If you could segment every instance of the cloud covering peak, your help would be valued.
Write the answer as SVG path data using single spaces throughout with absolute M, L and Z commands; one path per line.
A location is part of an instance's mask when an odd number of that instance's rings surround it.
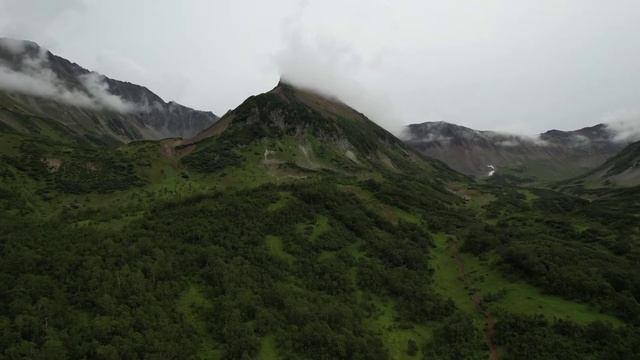
M 619 112 L 610 115 L 605 118 L 605 123 L 608 129 L 614 134 L 614 138 L 616 141 L 628 143 L 638 141 L 640 141 L 640 110 L 627 110 Z

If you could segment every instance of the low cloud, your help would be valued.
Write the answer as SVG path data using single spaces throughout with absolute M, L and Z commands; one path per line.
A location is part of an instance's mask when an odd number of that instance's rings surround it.
M 317 92 L 326 96 L 338 98 L 348 105 L 362 112 L 372 120 L 389 131 L 396 134 L 400 133 L 403 127 L 398 117 L 391 107 L 391 103 L 382 93 L 373 91 L 358 81 L 359 75 L 363 72 L 374 71 L 379 58 L 369 56 L 359 51 L 355 45 L 311 28 L 305 26 L 302 21 L 308 2 L 302 2 L 298 10 L 291 16 L 286 18 L 281 24 L 284 46 L 275 56 L 275 61 L 283 81 L 299 87 Z
M 406 137 L 403 139 L 416 143 L 436 143 L 447 144 L 453 139 L 450 137 L 444 136 L 438 134 L 430 133 L 423 137 Z
M 27 47 L 26 42 L 8 39 L 0 39 L 0 47 L 20 58 L 19 63 L 13 66 L 0 62 L 0 89 L 10 92 L 45 98 L 58 102 L 79 107 L 97 110 L 105 110 L 123 113 L 127 113 L 139 111 L 146 111 L 147 106 L 141 106 L 127 101 L 118 96 L 111 93 L 104 77 L 96 73 L 90 73 L 78 76 L 77 80 L 81 86 L 73 89 L 71 85 L 59 78 L 49 66 L 48 52 L 42 48 L 38 48 L 36 54 L 26 53 Z
M 540 135 L 532 136 L 505 132 L 487 131 L 482 131 L 468 128 L 439 121 L 441 122 L 428 122 L 421 125 L 422 129 L 418 131 L 412 131 L 410 126 L 405 127 L 399 135 L 401 139 L 415 143 L 432 143 L 449 144 L 454 138 L 459 139 L 465 139 L 472 142 L 478 141 L 487 142 L 499 147 L 536 146 L 553 146 L 550 142 L 543 140 Z M 577 146 L 584 145 L 584 142 L 589 140 L 585 137 L 577 135 L 572 141 L 572 146 Z
M 607 127 L 614 135 L 614 141 L 623 142 L 627 143 L 631 142 L 640 141 L 640 110 L 626 110 L 607 115 L 604 120 Z
M 545 146 L 550 146 L 551 144 L 547 141 L 543 140 L 539 135 L 531 136 L 522 134 L 506 133 L 490 131 L 483 131 L 482 135 L 494 144 L 494 145 L 504 147 L 514 147 L 526 145 Z
M 124 100 L 120 97 L 109 92 L 109 87 L 102 75 L 93 72 L 88 74 L 80 76 L 80 80 L 98 107 L 102 107 L 109 110 L 123 113 L 127 113 L 137 111 L 141 111 L 148 112 L 148 105 L 141 106 Z
M 499 146 L 508 147 L 513 147 L 518 146 L 522 144 L 522 142 L 515 139 L 508 139 L 506 140 L 501 140 L 496 142 L 495 144 Z

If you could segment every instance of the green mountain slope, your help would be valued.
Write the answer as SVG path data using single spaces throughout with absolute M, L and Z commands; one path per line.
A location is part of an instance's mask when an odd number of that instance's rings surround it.
M 598 192 L 598 189 L 603 190 L 615 188 L 640 186 L 640 142 L 636 142 L 629 145 L 623 149 L 617 154 L 608 159 L 605 163 L 584 175 L 557 184 L 557 186 L 569 191 L 580 192 Z
M 368 119 L 362 114 L 335 99 L 329 99 L 309 91 L 300 90 L 282 82 L 270 92 L 250 98 L 211 127 L 192 139 L 184 142 L 183 148 L 195 147 L 194 151 L 184 159 L 186 164 L 203 172 L 213 171 L 218 157 L 224 166 L 234 160 L 241 162 L 242 157 L 237 155 L 250 147 L 259 152 L 263 163 L 305 171 L 362 172 L 379 170 L 400 173 L 420 169 L 432 172 L 436 166 L 442 175 L 458 176 L 435 162 L 427 162 L 391 134 Z
M 252 97 L 213 126 L 190 140 L 138 141 L 112 148 L 65 143 L 43 132 L 39 136 L 0 132 L 0 341 L 4 358 L 116 358 L 287 359 L 466 359 L 507 358 L 549 359 L 632 358 L 640 351 L 640 278 L 635 270 L 640 256 L 640 234 L 635 211 L 621 210 L 615 201 L 587 201 L 550 191 L 475 184 L 436 161 L 424 159 L 361 114 L 335 100 L 280 83 L 272 92 Z

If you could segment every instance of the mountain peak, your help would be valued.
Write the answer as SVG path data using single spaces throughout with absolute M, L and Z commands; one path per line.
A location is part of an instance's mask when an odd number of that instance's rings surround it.
M 276 86 L 276 88 L 279 87 L 289 86 L 293 86 L 290 82 L 283 77 L 280 77 Z
M 221 152 L 242 153 L 245 148 L 257 148 L 253 151 L 266 153 L 264 162 L 267 157 L 277 163 L 286 162 L 294 162 L 296 167 L 311 169 L 337 169 L 354 168 L 367 169 L 382 167 L 389 170 L 398 171 L 409 164 L 420 161 L 420 156 L 413 152 L 397 138 L 359 112 L 335 98 L 293 85 L 281 80 L 275 88 L 265 93 L 250 97 L 237 108 L 228 113 L 215 124 L 195 137 L 184 142 L 185 146 L 196 144 L 196 151 L 201 152 L 204 159 L 206 152 L 211 151 L 210 162 L 217 158 L 215 154 Z
M 276 87 L 271 90 L 273 93 L 301 101 L 310 100 L 314 99 L 318 102 L 330 102 L 335 104 L 335 105 L 347 108 L 359 114 L 361 114 L 349 106 L 338 97 L 332 94 L 326 93 L 308 86 L 300 85 L 281 77 Z

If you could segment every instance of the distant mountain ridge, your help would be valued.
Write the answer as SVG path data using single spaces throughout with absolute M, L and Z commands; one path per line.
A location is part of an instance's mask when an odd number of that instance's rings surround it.
M 75 138 L 92 143 L 126 142 L 134 140 L 145 140 L 175 137 L 190 137 L 217 121 L 218 117 L 211 112 L 195 110 L 173 102 L 167 102 L 145 87 L 127 82 L 116 80 L 88 70 L 68 60 L 53 54 L 32 42 L 0 38 L 0 127 L 23 133 L 52 133 L 61 138 Z
M 441 160 L 457 171 L 473 176 L 486 177 L 491 172 L 490 165 L 496 168 L 495 176 L 507 176 L 517 178 L 523 182 L 532 182 L 561 180 L 582 174 L 600 165 L 623 148 L 625 144 L 615 140 L 616 134 L 604 124 L 600 124 L 573 131 L 550 130 L 535 137 L 531 137 L 488 131 L 482 131 L 444 122 L 428 122 L 407 126 L 403 135 L 404 141 L 422 154 Z

